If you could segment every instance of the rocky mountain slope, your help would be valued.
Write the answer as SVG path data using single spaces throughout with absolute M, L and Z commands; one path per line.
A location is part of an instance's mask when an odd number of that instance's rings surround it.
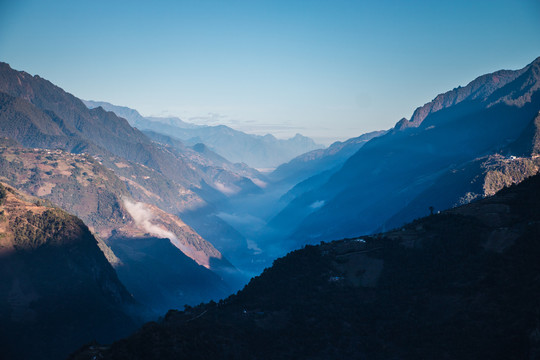
M 235 163 L 245 163 L 254 168 L 272 168 L 290 160 L 296 156 L 315 149 L 322 148 L 311 139 L 299 134 L 287 140 L 276 139 L 273 135 L 262 136 L 244 133 L 224 125 L 210 126 L 204 126 L 187 123 L 179 119 L 163 118 L 145 118 L 134 110 L 104 102 L 90 101 L 85 101 L 86 105 L 91 108 L 102 107 L 108 111 L 112 111 L 125 118 L 135 127 L 141 130 L 148 130 L 167 135 L 173 136 L 189 145 L 194 145 L 198 143 L 203 143 L 218 154 Z
M 100 108 L 89 109 L 77 98 L 38 76 L 31 76 L 24 72 L 15 71 L 3 62 L 0 66 L 0 90 L 3 94 L 0 98 L 0 130 L 3 135 L 16 140 L 24 146 L 54 149 L 59 148 L 72 153 L 80 153 L 85 152 L 95 156 L 105 157 L 114 156 L 142 165 L 157 171 L 157 175 L 184 187 L 186 191 L 194 192 L 204 199 L 213 197 L 221 188 L 184 154 L 163 147 L 153 142 L 138 130 L 131 127 L 126 120 Z M 250 181 L 231 174 L 234 179 L 232 185 L 239 187 L 243 182 L 250 186 L 256 188 Z
M 540 295 L 540 267 L 537 260 L 540 255 L 540 176 L 536 175 L 485 199 L 415 221 L 391 232 L 305 247 L 275 261 L 273 266 L 251 281 L 243 290 L 223 301 L 187 308 L 183 311 L 170 311 L 162 321 L 147 324 L 132 336 L 105 347 L 86 347 L 70 359 L 167 359 L 185 358 L 196 359 L 296 359 L 300 358 L 321 359 L 436 359 L 532 359 L 540 356 L 540 305 L 537 300 Z
M 444 98 L 453 99 L 431 107 L 428 115 L 416 126 L 397 127 L 385 135 L 372 139 L 347 160 L 341 169 L 329 177 L 326 182 L 295 198 L 270 224 L 273 235 L 295 227 L 289 238 L 292 249 L 306 241 L 311 243 L 372 232 L 381 227 L 386 221 L 402 211 L 419 196 L 437 182 L 445 183 L 445 175 L 454 173 L 476 159 L 490 155 L 515 156 L 520 154 L 510 151 L 509 144 L 525 141 L 524 133 L 540 110 L 539 76 L 540 58 L 524 68 L 514 72 L 504 71 L 482 76 L 465 87 L 446 94 Z M 445 201 L 437 206 L 437 210 L 452 206 L 467 196 L 466 186 L 455 183 L 444 194 Z M 409 208 L 407 221 L 429 213 L 429 206 Z M 398 220 L 393 226 L 400 225 Z
M 192 304 L 224 296 L 235 288 L 237 279 L 233 276 L 239 273 L 217 249 L 176 216 L 162 210 L 156 206 L 133 199 L 125 183 L 111 171 L 90 156 L 68 153 L 60 150 L 26 149 L 4 139 L 0 144 L 0 179 L 18 187 L 26 192 L 47 200 L 80 217 L 98 237 L 99 245 L 117 271 L 121 280 L 136 299 L 160 314 L 174 305 L 179 307 L 185 303 Z M 134 281 L 135 276 L 126 270 L 129 266 L 129 256 L 122 257 L 114 251 L 118 246 L 118 242 L 123 241 L 122 254 L 140 253 L 139 245 L 157 237 L 166 240 L 182 260 L 167 274 L 167 268 L 162 270 L 156 278 L 148 277 L 140 277 Z M 202 292 L 201 284 L 189 283 L 167 282 L 155 291 L 153 300 L 147 296 L 140 296 L 135 289 L 155 284 L 157 278 L 173 277 L 177 273 L 184 273 L 194 278 L 201 277 L 213 278 L 213 282 Z M 153 260 L 139 256 L 139 266 L 151 266 L 145 262 Z M 144 197 L 157 195 L 150 193 Z
M 64 357 L 83 343 L 98 339 L 109 341 L 128 334 L 139 322 L 134 315 L 142 310 L 119 280 L 115 272 L 101 251 L 96 240 L 81 220 L 57 208 L 43 205 L 45 201 L 27 196 L 4 184 L 0 184 L 0 320 L 0 341 L 3 359 L 56 359 Z
M 123 182 L 128 193 L 134 200 L 156 206 L 162 210 L 185 219 L 195 231 L 204 232 L 204 237 L 234 256 L 239 252 L 248 251 L 245 239 L 216 215 L 216 204 L 236 195 L 261 191 L 251 179 L 227 169 L 216 166 L 217 162 L 206 159 L 203 153 L 191 150 L 185 152 L 178 148 L 152 140 L 138 130 L 131 127 L 127 121 L 101 108 L 88 109 L 80 100 L 44 79 L 11 69 L 8 64 L 2 63 L 0 69 L 0 135 L 14 139 L 25 147 L 64 151 L 71 153 L 91 156 L 111 171 Z
M 437 95 L 434 100 L 415 110 L 410 120 L 402 119 L 397 123 L 395 129 L 400 130 L 410 127 L 417 127 L 431 114 L 443 109 L 453 106 L 462 102 L 471 102 L 475 100 L 485 100 L 497 90 L 503 87 L 514 80 L 525 72 L 527 67 L 516 71 L 506 70 L 502 70 L 489 74 L 484 75 L 477 78 L 464 87 L 459 87 L 445 93 Z

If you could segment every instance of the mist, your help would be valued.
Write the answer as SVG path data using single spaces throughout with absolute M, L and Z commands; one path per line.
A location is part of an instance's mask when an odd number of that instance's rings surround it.
M 155 217 L 154 213 L 142 202 L 134 202 L 128 199 L 123 199 L 124 206 L 137 225 L 142 228 L 151 235 L 161 238 L 169 239 L 173 245 L 180 249 L 183 253 L 188 254 L 190 253 L 189 249 L 181 243 L 176 235 L 172 232 L 163 228 L 159 225 L 152 223 L 152 221 Z

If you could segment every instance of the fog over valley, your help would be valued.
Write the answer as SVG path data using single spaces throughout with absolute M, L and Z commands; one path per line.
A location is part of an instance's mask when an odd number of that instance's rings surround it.
M 540 4 L 536 1 L 418 2 L 234 1 L 95 2 L 9 1 L 0 3 L 0 337 L 1 358 L 13 360 L 220 359 L 540 359 L 540 133 Z

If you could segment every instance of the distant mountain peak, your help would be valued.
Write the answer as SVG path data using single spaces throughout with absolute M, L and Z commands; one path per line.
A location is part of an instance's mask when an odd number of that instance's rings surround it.
M 297 156 L 312 150 L 323 148 L 323 146 L 316 143 L 310 138 L 298 133 L 289 139 L 277 139 L 273 134 L 257 135 L 243 132 L 222 124 L 214 125 L 199 125 L 185 122 L 178 118 L 170 117 L 143 117 L 136 110 L 104 102 L 90 101 L 84 101 L 89 108 L 101 106 L 110 111 L 114 111 L 117 115 L 128 120 L 130 125 L 144 131 L 150 131 L 178 139 L 188 146 L 203 143 L 210 149 L 224 158 L 234 163 L 244 163 L 255 168 L 272 168 L 288 161 Z

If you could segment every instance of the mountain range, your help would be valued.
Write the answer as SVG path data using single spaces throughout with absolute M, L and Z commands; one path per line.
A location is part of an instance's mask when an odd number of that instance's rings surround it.
M 176 118 L 145 118 L 132 109 L 81 100 L 48 81 L 0 63 L 0 286 L 2 347 L 9 358 L 60 358 L 92 339 L 96 339 L 73 358 L 357 358 L 481 358 L 535 357 L 539 354 L 537 321 L 526 314 L 538 313 L 534 300 L 539 212 L 537 207 L 540 161 L 540 57 L 522 69 L 499 71 L 478 77 L 469 84 L 441 94 L 387 131 L 372 132 L 318 150 L 311 140 L 298 136 L 288 141 L 250 135 L 223 126 L 211 127 L 186 123 Z M 271 173 L 261 172 L 230 154 L 244 154 L 271 168 L 285 161 Z M 276 262 L 242 290 L 226 299 L 278 256 L 299 248 Z M 131 332 L 144 320 L 153 320 L 133 335 L 110 346 L 103 346 Z
M 172 146 L 154 141 L 141 132 L 131 127 L 127 121 L 102 108 L 88 109 L 80 100 L 44 79 L 11 68 L 3 62 L 0 66 L 0 134 L 15 140 L 23 146 L 32 148 L 57 149 L 72 153 L 90 155 L 112 172 L 122 181 L 132 199 L 154 205 L 165 211 L 189 220 L 189 225 L 197 231 L 205 232 L 204 237 L 218 245 L 222 244 L 225 251 L 232 249 L 233 255 L 247 251 L 246 240 L 226 223 L 214 214 L 214 205 L 232 196 L 261 190 L 253 181 L 264 185 L 264 178 L 254 170 L 249 170 L 244 166 L 238 166 L 239 172 L 234 172 L 233 165 L 224 170 L 222 161 L 205 157 L 199 152 Z
M 244 133 L 224 125 L 208 126 L 191 124 L 175 118 L 143 117 L 135 110 L 126 107 L 118 106 L 106 102 L 92 101 L 83 101 L 90 108 L 101 107 L 127 119 L 131 125 L 141 130 L 147 130 L 171 136 L 183 141 L 188 145 L 194 145 L 198 143 L 203 143 L 213 151 L 232 162 L 243 163 L 255 168 L 273 168 L 299 155 L 314 149 L 323 148 L 311 139 L 298 134 L 287 140 L 277 139 L 272 135 L 268 134 L 263 136 Z
M 479 77 L 467 85 L 437 96 L 433 101 L 417 109 L 410 121 L 402 120 L 390 131 L 367 142 L 335 172 L 306 180 L 308 184 L 294 194 L 292 200 L 270 223 L 266 233 L 274 235 L 290 231 L 286 241 L 294 248 L 302 244 L 354 236 L 396 226 L 428 213 L 431 205 L 438 211 L 490 194 L 504 186 L 522 179 L 523 175 L 514 176 L 510 174 L 520 163 L 527 175 L 535 173 L 538 166 L 535 152 L 536 126 L 540 105 L 539 87 L 540 57 L 520 71 L 500 71 Z M 491 164 L 497 159 L 498 170 Z M 474 180 L 478 186 L 468 186 Z M 270 246 L 275 245 L 275 237 Z M 497 180 L 492 176 L 504 178 Z
M 130 292 L 156 316 L 184 304 L 197 304 L 202 301 L 225 296 L 236 287 L 232 275 L 239 272 L 218 250 L 177 217 L 162 210 L 156 206 L 133 199 L 125 183 L 111 171 L 89 156 L 70 153 L 59 150 L 33 149 L 22 148 L 11 140 L 2 140 L 0 144 L 0 179 L 17 185 L 19 189 L 53 203 L 78 216 L 88 225 L 97 238 L 98 245 L 118 274 L 120 279 Z M 178 259 L 166 261 L 167 257 L 152 258 L 141 255 L 140 246 L 144 246 L 148 252 L 155 246 L 164 248 L 156 237 L 165 238 L 170 256 L 176 255 Z M 157 279 L 173 278 L 178 281 L 168 281 L 153 289 L 149 297 L 150 288 L 158 283 Z M 145 278 L 132 269 L 144 268 Z M 230 285 L 221 276 L 233 281 Z M 156 262 L 160 262 L 161 267 L 156 268 Z
M 196 225 L 204 227 L 204 233 L 219 244 L 234 242 L 234 251 L 248 251 L 246 241 L 227 224 L 209 211 L 214 204 L 233 195 L 261 191 L 250 178 L 262 177 L 259 173 L 244 166 L 235 166 L 200 146 L 193 149 L 175 147 L 152 140 L 115 115 L 100 108 L 89 110 L 81 101 L 44 79 L 11 69 L 7 64 L 0 64 L 0 133 L 7 138 L 2 140 L 0 177 L 5 181 L 31 194 L 49 200 L 83 219 L 97 236 L 100 246 L 130 291 L 135 293 L 124 269 L 132 259 L 126 249 L 127 244 L 138 248 L 137 241 L 144 242 L 151 238 L 168 238 L 176 248 L 179 257 L 188 257 L 182 262 L 192 278 L 200 276 L 212 279 L 204 291 L 193 281 L 181 285 L 170 282 L 161 287 L 163 294 L 164 301 L 144 304 L 159 313 L 171 307 L 222 297 L 246 280 L 218 250 L 177 216 L 196 209 L 196 216 L 185 215 Z M 111 250 L 115 242 L 134 240 L 123 244 L 123 259 Z M 178 265 L 161 267 L 161 271 L 172 270 L 168 276 L 182 272 L 182 266 Z
M 161 321 L 147 324 L 131 336 L 108 346 L 89 346 L 70 356 L 71 360 L 99 359 L 274 359 L 279 358 L 350 359 L 533 359 L 540 355 L 539 303 L 540 285 L 538 281 L 540 248 L 540 174 L 485 199 L 415 221 L 393 231 L 305 247 L 275 261 L 273 266 L 251 280 L 243 290 L 221 301 L 169 312 Z
M 370 140 L 374 138 L 385 134 L 387 131 L 374 131 L 342 142 L 338 141 L 333 143 L 326 149 L 319 149 L 310 151 L 296 157 L 290 161 L 282 164 L 269 174 L 270 179 L 274 181 L 283 181 L 297 184 L 319 173 L 328 171 L 334 169 L 337 171 L 349 157 L 355 153 Z

